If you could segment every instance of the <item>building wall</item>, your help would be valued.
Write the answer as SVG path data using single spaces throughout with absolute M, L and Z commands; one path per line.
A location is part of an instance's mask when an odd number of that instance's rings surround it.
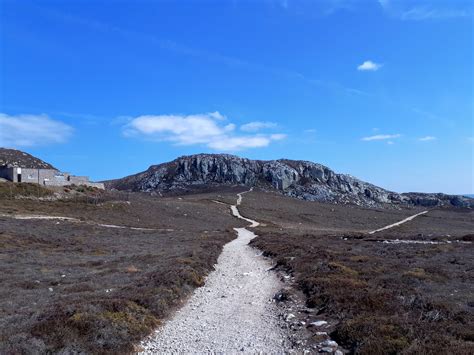
M 85 184 L 89 183 L 89 178 L 86 176 L 75 176 L 70 175 L 68 178 L 70 182 L 70 184 L 77 184 L 75 185 Z
M 12 180 L 12 168 L 9 168 L 5 166 L 0 166 L 0 178 L 3 178 L 8 180 Z
M 36 169 L 12 167 L 0 167 L 0 177 L 4 178 L 13 182 L 18 182 L 18 174 L 21 173 L 21 182 L 28 183 L 37 183 L 48 186 L 65 186 L 73 184 L 78 185 L 84 185 L 104 189 L 105 187 L 103 183 L 96 183 L 90 182 L 88 176 L 75 176 L 68 173 L 61 173 L 60 171 L 53 169 Z
M 27 183 L 35 183 L 44 184 L 45 181 L 54 181 L 60 183 L 64 180 L 65 182 L 66 178 L 58 171 L 53 169 L 41 169 L 21 168 L 21 181 Z
M 11 181 L 16 182 L 17 176 L 17 168 L 5 166 L 1 166 L 3 167 L 0 167 L 0 177 L 4 178 Z

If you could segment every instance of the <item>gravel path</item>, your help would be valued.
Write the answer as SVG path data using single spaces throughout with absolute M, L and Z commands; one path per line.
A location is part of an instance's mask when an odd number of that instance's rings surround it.
M 172 229 L 157 229 L 127 226 L 108 224 L 97 223 L 92 221 L 83 221 L 79 219 L 71 217 L 61 216 L 37 215 L 22 215 L 0 214 L 0 217 L 17 219 L 20 220 L 57 220 L 76 223 L 82 223 L 86 224 L 93 225 L 105 228 L 124 229 L 138 230 L 145 231 L 166 231 L 170 232 L 175 230 Z
M 225 245 L 213 272 L 209 274 L 203 287 L 196 289 L 186 305 L 179 310 L 173 318 L 151 336 L 142 342 L 143 354 L 160 353 L 235 353 L 239 352 L 272 354 L 285 352 L 290 348 L 285 331 L 280 327 L 275 303 L 271 301 L 272 297 L 282 286 L 276 275 L 268 270 L 271 266 L 268 261 L 247 244 L 255 237 L 254 233 L 245 228 L 234 228 L 239 235 L 236 239 Z M 257 227 L 257 222 L 241 216 L 237 208 L 243 197 L 239 193 L 237 205 L 232 206 L 232 213 L 237 217 L 245 220 Z
M 395 227 L 410 221 L 419 216 L 424 214 L 428 213 L 428 211 L 424 211 L 417 214 L 411 216 L 400 221 L 389 225 L 379 229 L 369 232 L 369 234 L 372 234 L 385 230 Z

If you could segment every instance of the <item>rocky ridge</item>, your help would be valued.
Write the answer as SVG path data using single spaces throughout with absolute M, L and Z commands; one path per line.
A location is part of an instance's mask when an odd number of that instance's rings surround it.
M 198 154 L 189 156 L 182 156 L 171 162 L 155 165 L 143 172 L 120 179 L 107 181 L 105 187 L 122 190 L 149 192 L 175 192 L 184 191 L 201 186 L 207 187 L 229 185 L 238 185 L 275 190 L 288 196 L 306 200 L 346 204 L 354 204 L 367 207 L 381 207 L 391 205 L 410 205 L 433 206 L 448 205 L 460 207 L 474 207 L 474 199 L 455 195 L 416 193 L 401 194 L 384 189 L 358 179 L 350 175 L 336 173 L 327 167 L 313 162 L 283 159 L 267 161 L 248 159 L 226 154 Z
M 0 166 L 9 165 L 26 168 L 41 169 L 57 169 L 48 163 L 27 153 L 18 150 L 5 148 L 0 148 Z

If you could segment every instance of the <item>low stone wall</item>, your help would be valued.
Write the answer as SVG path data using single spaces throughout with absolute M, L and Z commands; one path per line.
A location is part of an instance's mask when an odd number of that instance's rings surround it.
M 70 181 L 64 180 L 66 181 L 59 181 L 45 180 L 43 184 L 46 186 L 69 186 L 73 184 L 75 185 L 93 187 L 101 189 L 105 189 L 105 187 L 103 183 L 99 183 L 91 182 L 87 181 L 87 182 L 74 183 Z

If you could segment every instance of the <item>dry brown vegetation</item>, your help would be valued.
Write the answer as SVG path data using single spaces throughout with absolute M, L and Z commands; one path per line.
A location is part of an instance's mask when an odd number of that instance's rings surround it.
M 177 198 L 155 198 L 134 193 L 128 201 L 110 201 L 96 205 L 74 200 L 59 201 L 18 200 L 2 199 L 0 214 L 38 214 L 74 217 L 84 222 L 75 222 L 52 220 L 19 220 L 0 216 L 0 354 L 63 352 L 68 353 L 129 353 L 136 343 L 162 322 L 190 293 L 194 288 L 202 285 L 206 274 L 212 269 L 224 244 L 235 237 L 232 228 L 240 223 L 231 217 L 226 206 L 210 202 L 212 195 Z M 157 229 L 149 231 L 101 227 L 91 222 Z
M 443 353 L 474 354 L 474 315 L 473 288 L 474 272 L 473 245 L 456 242 L 454 240 L 470 240 L 474 229 L 474 212 L 470 210 L 450 209 L 435 210 L 402 226 L 372 235 L 364 233 L 402 219 L 407 215 L 417 213 L 412 210 L 390 211 L 367 210 L 354 207 L 335 206 L 294 200 L 290 201 L 277 195 L 257 192 L 247 195 L 243 203 L 242 212 L 266 223 L 257 230 L 258 237 L 251 243 L 276 260 L 279 269 L 293 275 L 296 280 L 296 287 L 304 293 L 307 305 L 314 310 L 309 319 L 325 319 L 329 321 L 331 337 L 351 353 L 364 354 L 438 354 Z M 451 244 L 385 244 L 382 240 L 395 238 L 440 241 L 451 241 Z M 314 340 L 318 339 L 316 332 L 322 329 L 311 328 Z
M 1 194 L 0 215 L 35 214 L 74 217 L 80 222 L 52 220 L 18 220 L 8 217 L 0 218 L 0 353 L 128 353 L 148 333 L 166 319 L 194 288 L 203 284 L 205 276 L 212 268 L 224 244 L 235 237 L 232 228 L 246 224 L 231 217 L 227 205 L 215 204 L 212 199 L 234 204 L 237 190 L 227 189 L 215 192 L 194 191 L 194 195 L 163 197 L 112 192 L 78 191 L 78 187 L 70 187 L 65 199 L 51 201 L 34 199 L 38 187 L 17 185 L 29 199 L 14 199 Z M 278 268 L 294 276 L 298 288 L 313 311 L 307 317 L 328 320 L 331 337 L 351 353 L 372 354 L 405 353 L 445 353 L 468 354 L 474 352 L 473 245 L 454 241 L 473 241 L 474 220 L 472 210 L 436 209 L 402 226 L 372 235 L 367 232 L 395 222 L 420 211 L 419 209 L 380 210 L 302 201 L 271 193 L 253 192 L 244 196 L 241 213 L 264 223 L 257 230 L 258 238 L 251 243 L 276 260 Z M 384 244 L 383 240 L 396 238 L 451 242 L 451 244 Z M 150 231 L 99 227 L 99 223 L 154 229 Z M 315 332 L 320 329 L 310 327 L 314 340 L 319 339 Z
M 0 199 L 2 200 L 19 198 L 20 197 L 44 197 L 53 195 L 53 191 L 36 184 L 22 183 L 0 182 Z

